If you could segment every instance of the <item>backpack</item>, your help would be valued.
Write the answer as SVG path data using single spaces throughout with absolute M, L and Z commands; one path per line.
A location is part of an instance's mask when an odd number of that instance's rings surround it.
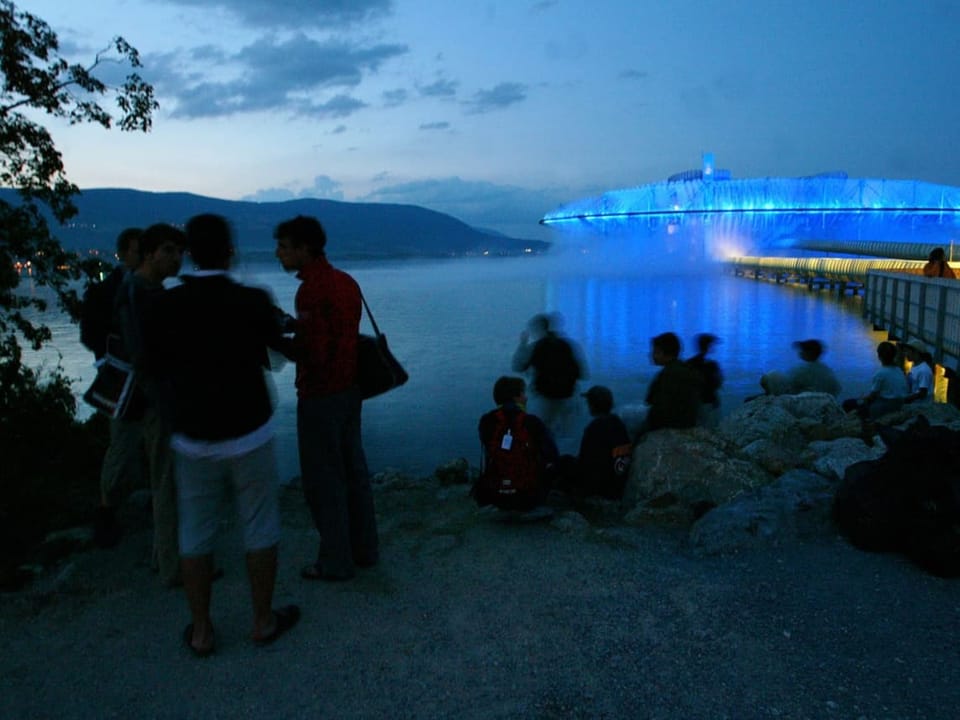
M 494 412 L 495 425 L 485 443 L 483 451 L 484 457 L 483 469 L 471 492 L 479 506 L 493 505 L 501 509 L 530 510 L 542 501 L 544 493 L 541 468 L 542 464 L 539 443 L 532 437 L 526 426 L 526 413 L 522 411 L 508 414 L 501 408 Z
M 114 300 L 117 291 L 125 274 L 121 268 L 116 268 L 105 280 L 89 285 L 83 296 L 80 319 L 80 339 L 82 344 L 94 353 L 98 359 L 105 355 L 107 348 L 107 339 L 112 327 Z

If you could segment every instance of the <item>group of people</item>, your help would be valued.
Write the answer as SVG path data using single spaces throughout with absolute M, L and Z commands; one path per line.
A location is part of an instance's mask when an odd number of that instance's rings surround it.
M 696 337 L 698 352 L 685 361 L 680 359 L 681 341 L 672 331 L 656 336 L 651 340 L 651 358 L 660 369 L 651 383 L 646 396 L 648 411 L 640 429 L 631 435 L 622 419 L 613 412 L 614 400 L 611 390 L 596 384 L 583 393 L 591 418 L 582 435 L 577 456 L 559 454 L 554 433 L 564 431 L 571 414 L 577 381 L 586 375 L 576 347 L 557 331 L 555 319 L 540 314 L 531 321 L 535 341 L 524 331 L 512 362 L 515 372 L 532 371 L 532 388 L 543 416 L 527 412 L 526 380 L 518 376 L 501 376 L 493 386 L 494 409 L 481 416 L 478 427 L 483 453 L 481 472 L 471 491 L 477 503 L 539 516 L 549 493 L 555 490 L 574 498 L 596 496 L 618 500 L 623 494 L 635 441 L 645 433 L 662 428 L 683 428 L 716 425 L 719 409 L 719 391 L 724 379 L 718 363 L 708 356 L 719 339 L 710 333 L 701 334 Z
M 154 521 L 154 564 L 165 587 L 184 586 L 191 617 L 181 640 L 198 658 L 210 655 L 216 647 L 211 612 L 212 585 L 218 574 L 212 555 L 225 497 L 232 496 L 242 531 L 253 610 L 252 641 L 267 645 L 298 623 L 300 611 L 296 605 L 273 607 L 280 529 L 277 471 L 272 422 L 273 406 L 265 374 L 272 350 L 296 363 L 297 426 L 302 488 L 319 537 L 318 555 L 300 570 L 304 580 L 349 580 L 359 568 L 379 562 L 378 535 L 367 466 L 361 439 L 361 398 L 356 387 L 357 343 L 361 313 L 361 292 L 356 280 L 327 261 L 325 229 L 314 217 L 298 216 L 275 227 L 276 255 L 283 268 L 300 278 L 293 317 L 280 310 L 266 291 L 242 285 L 228 275 L 235 249 L 229 224 L 223 217 L 204 213 L 190 219 L 183 230 L 165 223 L 121 233 L 116 248 L 122 264 L 108 279 L 86 291 L 80 339 L 101 359 L 107 352 L 120 356 L 136 368 L 136 391 L 123 416 L 111 419 L 110 443 L 102 465 L 100 502 L 94 536 L 105 547 L 120 540 L 115 511 L 125 490 L 135 484 L 141 465 L 148 470 Z M 190 255 L 195 270 L 180 274 L 180 283 L 165 289 L 164 281 L 179 274 L 184 252 Z
M 275 227 L 276 256 L 284 270 L 295 273 L 301 282 L 295 297 L 295 317 L 283 312 L 265 290 L 241 285 L 228 275 L 235 250 L 229 222 L 221 216 L 203 213 L 190 219 L 183 230 L 165 223 L 124 231 L 117 239 L 119 266 L 107 279 L 87 289 L 80 338 L 99 360 L 110 353 L 135 367 L 137 387 L 123 415 L 111 419 L 109 446 L 103 461 L 94 539 L 107 548 L 120 540 L 116 512 L 125 490 L 136 485 L 143 467 L 149 476 L 154 524 L 153 563 L 165 587 L 184 586 L 191 616 L 182 640 L 194 655 L 206 657 L 216 649 L 211 610 L 212 585 L 218 575 L 213 552 L 224 496 L 232 495 L 242 529 L 253 610 L 252 641 L 269 644 L 299 622 L 298 606 L 273 607 L 280 527 L 271 397 L 265 375 L 273 351 L 296 363 L 297 433 L 302 487 L 319 539 L 317 556 L 300 570 L 304 580 L 342 581 L 380 560 L 374 503 L 361 436 L 361 398 L 356 383 L 358 337 L 363 298 L 355 278 L 331 265 L 326 256 L 326 233 L 315 217 L 298 216 Z M 530 372 L 539 415 L 527 411 L 526 381 L 520 376 L 502 376 L 493 387 L 495 408 L 481 417 L 478 427 L 484 463 L 472 493 L 479 504 L 528 512 L 542 506 L 552 489 L 577 497 L 599 496 L 618 500 L 623 494 L 634 443 L 645 433 L 659 429 L 717 425 L 723 373 L 710 354 L 719 339 L 707 333 L 696 336 L 697 354 L 682 361 L 680 339 L 670 331 L 651 339 L 651 360 L 660 368 L 646 393 L 647 415 L 633 435 L 614 411 L 613 393 L 597 384 L 582 394 L 591 415 L 576 456 L 559 454 L 554 434 L 566 431 L 575 409 L 577 384 L 587 373 L 580 350 L 559 332 L 557 316 L 537 315 L 522 334 L 511 365 L 516 373 Z M 896 346 L 886 341 L 876 349 L 881 365 L 866 396 L 844 403 L 847 409 L 871 418 L 907 402 L 931 401 L 933 393 L 932 360 L 922 347 L 904 346 L 913 369 L 905 376 Z M 823 344 L 812 338 L 794 343 L 802 362 L 785 373 L 767 373 L 760 381 L 766 394 L 825 392 L 837 397 L 841 385 L 822 360 Z M 929 265 L 937 277 L 953 276 L 941 252 Z M 195 270 L 180 274 L 183 253 L 190 255 Z M 167 289 L 164 281 L 179 275 L 180 282 Z
M 932 402 L 934 398 L 934 362 L 931 354 L 923 344 L 917 341 L 897 344 L 885 341 L 878 344 L 876 351 L 880 366 L 871 379 L 870 390 L 860 398 L 848 398 L 841 403 L 846 412 L 855 412 L 864 419 L 873 419 L 898 409 L 907 403 Z M 770 395 L 793 394 L 804 392 L 823 392 L 838 398 L 841 387 L 834 373 L 821 359 L 825 349 L 823 343 L 815 338 L 793 342 L 801 361 L 786 372 L 770 372 L 762 376 L 760 383 L 765 393 Z
M 492 393 L 496 407 L 482 416 L 478 427 L 484 462 L 472 493 L 478 504 L 538 514 L 551 490 L 577 498 L 596 496 L 614 499 L 622 497 L 634 443 L 647 432 L 663 428 L 715 427 L 718 421 L 723 372 L 710 354 L 720 338 L 706 332 L 696 336 L 697 353 L 682 361 L 680 339 L 670 331 L 651 339 L 651 360 L 660 369 L 649 385 L 645 398 L 648 412 L 637 430 L 631 434 L 614 410 L 613 392 L 597 384 L 584 393 L 591 419 L 583 433 L 577 456 L 559 454 L 554 437 L 565 425 L 574 399 L 576 382 L 585 375 L 573 345 L 556 331 L 548 316 L 538 314 L 530 324 L 540 335 L 533 343 L 526 331 L 514 356 L 513 370 L 532 372 L 531 386 L 543 416 L 529 413 L 525 379 L 506 375 L 497 380 Z M 868 421 L 899 408 L 904 404 L 934 401 L 934 363 L 931 355 L 922 344 L 881 342 L 876 349 L 881 366 L 872 378 L 870 391 L 862 397 L 843 401 L 842 407 Z M 773 395 L 819 392 L 838 397 L 842 388 L 834 372 L 821 360 L 826 348 L 819 339 L 805 339 L 792 343 L 800 361 L 785 372 L 767 372 L 761 379 L 762 394 Z

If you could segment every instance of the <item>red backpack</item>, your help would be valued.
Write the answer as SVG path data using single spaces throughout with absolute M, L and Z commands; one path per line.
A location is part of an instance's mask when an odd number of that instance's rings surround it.
M 502 509 L 530 510 L 542 501 L 544 494 L 540 445 L 530 434 L 526 427 L 526 412 L 520 411 L 508 415 L 502 408 L 495 411 L 495 425 L 483 449 L 483 466 L 481 474 L 474 486 L 472 495 L 480 506 L 493 505 Z

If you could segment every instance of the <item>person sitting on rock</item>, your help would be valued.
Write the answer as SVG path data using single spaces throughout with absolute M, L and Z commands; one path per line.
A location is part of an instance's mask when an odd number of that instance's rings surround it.
M 706 427 L 716 427 L 719 421 L 720 407 L 719 390 L 723 383 L 723 375 L 718 363 L 708 357 L 711 350 L 720 340 L 717 336 L 709 333 L 700 333 L 695 338 L 698 350 L 697 354 L 686 360 L 686 364 L 700 372 L 703 377 L 703 383 L 699 424 Z
M 526 382 L 520 377 L 501 376 L 493 387 L 493 396 L 497 407 L 480 418 L 478 430 L 483 450 L 481 475 L 473 486 L 471 494 L 480 506 L 493 505 L 503 510 L 532 511 L 542 506 L 549 492 L 558 452 L 553 436 L 541 419 L 526 412 Z
M 654 364 L 662 368 L 650 384 L 645 400 L 649 409 L 640 431 L 641 435 L 650 431 L 665 428 L 690 428 L 696 426 L 701 405 L 703 377 L 697 370 L 688 366 L 679 359 L 681 344 L 677 335 L 671 332 L 665 332 L 651 339 L 652 350 L 651 355 Z
M 860 400 L 853 399 L 844 401 L 843 407 L 847 412 L 855 411 L 862 418 L 872 420 L 885 414 L 899 410 L 910 393 L 905 374 L 896 361 L 897 349 L 893 343 L 885 341 L 877 345 L 877 355 L 882 367 L 873 375 L 870 392 Z
M 560 489 L 576 497 L 598 496 L 618 501 L 622 496 L 632 455 L 632 445 L 628 431 L 620 417 L 612 412 L 614 404 L 612 392 L 604 386 L 593 386 L 581 395 L 586 399 L 592 420 L 584 430 L 577 458 L 567 455 L 561 456 Z
M 801 362 L 788 371 L 787 376 L 791 393 L 796 394 L 803 392 L 824 392 L 836 397 L 840 391 L 840 384 L 832 370 L 820 360 L 825 348 L 822 342 L 816 339 L 810 339 L 794 342 L 793 346 L 798 352 Z
M 904 346 L 907 358 L 913 364 L 907 375 L 907 379 L 910 393 L 905 400 L 906 403 L 933 403 L 934 377 L 933 362 L 931 354 L 917 345 L 910 344 Z
M 822 342 L 816 338 L 793 342 L 793 346 L 798 352 L 801 362 L 785 373 L 770 372 L 761 377 L 760 385 L 768 395 L 797 394 L 804 392 L 824 392 L 836 397 L 840 391 L 840 384 L 832 370 L 820 360 L 825 348 Z

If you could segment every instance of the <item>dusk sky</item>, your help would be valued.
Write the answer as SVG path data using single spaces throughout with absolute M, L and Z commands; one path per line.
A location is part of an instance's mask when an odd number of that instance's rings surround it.
M 161 107 L 147 136 L 49 124 L 66 161 L 68 177 L 82 188 L 121 187 L 160 191 L 185 191 L 226 199 L 278 200 L 304 196 L 343 200 L 417 204 L 519 237 L 550 238 L 536 221 L 557 206 L 584 196 L 663 179 L 674 172 L 700 167 L 702 151 L 713 151 L 718 168 L 729 168 L 735 177 L 804 175 L 843 169 L 852 176 L 901 178 L 960 185 L 960 165 L 954 156 L 960 117 L 958 38 L 960 2 L 927 0 L 348 0 L 32 0 L 16 4 L 48 22 L 60 36 L 64 56 L 84 64 L 119 34 L 141 51 L 144 79 L 154 84 Z

